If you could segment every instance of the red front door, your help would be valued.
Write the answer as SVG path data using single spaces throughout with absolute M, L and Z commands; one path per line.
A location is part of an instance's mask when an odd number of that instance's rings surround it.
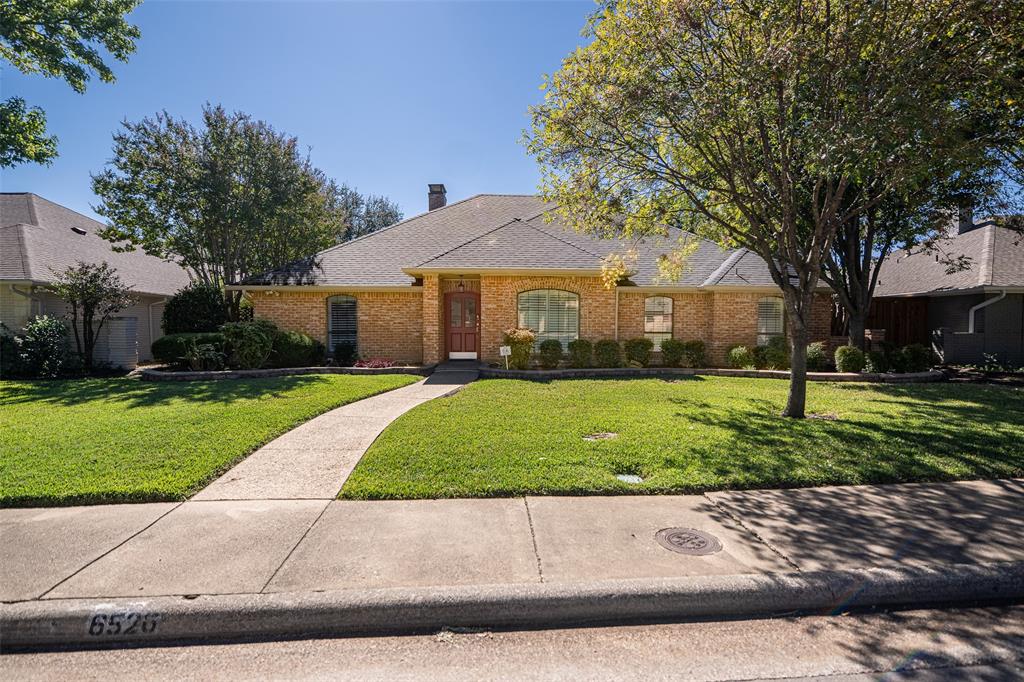
M 479 345 L 479 294 L 475 292 L 453 292 L 445 295 L 445 328 L 446 350 L 449 359 L 478 359 Z

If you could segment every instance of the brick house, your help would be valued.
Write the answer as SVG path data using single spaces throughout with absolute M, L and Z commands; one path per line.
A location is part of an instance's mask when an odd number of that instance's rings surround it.
M 657 258 L 673 248 L 679 232 L 662 239 L 647 238 L 635 245 L 637 259 L 629 279 L 607 289 L 601 279 L 603 258 L 624 248 L 622 243 L 567 231 L 544 217 L 551 207 L 535 196 L 481 194 L 446 206 L 444 185 L 430 185 L 429 211 L 372 234 L 327 249 L 312 258 L 248 280 L 232 288 L 244 290 L 253 303 L 255 315 L 321 340 L 329 349 L 342 342 L 355 343 L 361 356 L 387 358 L 399 362 L 431 364 L 448 359 L 474 359 L 498 363 L 503 329 L 525 325 L 538 333 L 538 341 L 553 337 L 565 344 L 574 338 L 624 340 L 645 335 L 658 345 L 663 338 L 704 340 L 712 364 L 724 364 L 727 348 L 737 344 L 755 345 L 785 331 L 782 299 L 761 258 L 744 249 L 728 250 L 702 240 L 682 277 L 670 282 L 658 277 Z M 812 339 L 828 341 L 831 309 L 829 295 L 823 291 L 813 314 Z

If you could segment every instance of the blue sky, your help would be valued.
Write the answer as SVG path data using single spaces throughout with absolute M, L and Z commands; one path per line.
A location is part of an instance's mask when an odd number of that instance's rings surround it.
M 2 96 L 18 95 L 46 110 L 50 131 L 59 136 L 59 158 L 49 167 L 27 164 L 2 172 L 2 191 L 30 191 L 90 215 L 97 200 L 90 190 L 89 173 L 99 171 L 110 156 L 111 136 L 123 119 L 137 120 L 163 109 L 175 116 L 196 120 L 205 101 L 260 117 L 310 147 L 313 162 L 335 180 L 396 200 L 407 216 L 426 210 L 426 183 L 445 182 L 450 202 L 479 192 L 526 193 L 535 191 L 539 173 L 520 143 L 529 105 L 540 101 L 542 74 L 557 70 L 561 59 L 583 41 L 579 33 L 594 6 L 592 2 L 209 2 L 148 0 L 129 17 L 143 33 L 128 64 L 113 62 L 118 81 L 109 85 L 93 79 L 85 95 L 78 95 L 62 81 L 22 75 L 3 63 Z

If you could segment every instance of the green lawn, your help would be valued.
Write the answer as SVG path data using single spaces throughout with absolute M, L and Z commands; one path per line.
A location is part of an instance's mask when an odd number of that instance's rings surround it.
M 839 418 L 792 420 L 780 417 L 789 382 L 782 380 L 713 377 L 695 377 L 676 380 L 564 380 L 548 383 L 508 380 L 478 381 L 451 397 L 428 402 L 403 415 L 378 438 L 345 484 L 341 497 L 363 499 L 564 494 L 690 492 L 735 488 L 760 488 L 1024 476 L 1024 390 L 988 386 L 937 384 L 906 385 L 810 383 L 807 411 Z M 614 439 L 589 442 L 582 437 L 597 432 L 618 433 Z M 614 474 L 639 474 L 645 482 L 626 485 Z
M 0 381 L 0 506 L 58 505 L 101 502 L 175 500 L 188 496 L 253 450 L 304 421 L 338 406 L 411 383 L 419 378 L 401 375 L 354 376 L 334 375 L 307 375 L 263 379 L 198 382 L 144 382 L 129 378 L 28 382 Z

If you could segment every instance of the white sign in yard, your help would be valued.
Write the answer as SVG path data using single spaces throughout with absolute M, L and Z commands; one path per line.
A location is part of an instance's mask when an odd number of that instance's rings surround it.
M 511 355 L 511 346 L 500 346 L 499 351 L 501 357 L 506 357 Z

